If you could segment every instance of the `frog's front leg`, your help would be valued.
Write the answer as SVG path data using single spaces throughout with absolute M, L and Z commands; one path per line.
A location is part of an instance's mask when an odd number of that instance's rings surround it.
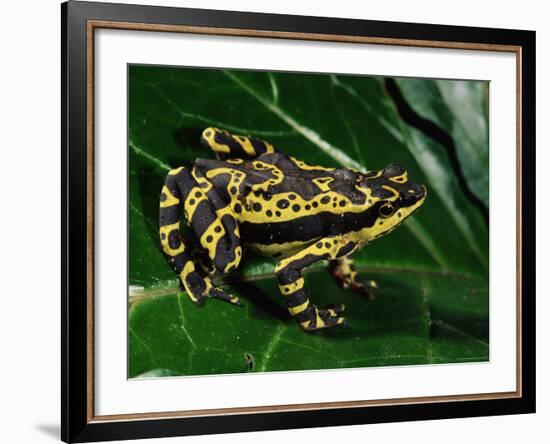
M 378 288 L 376 281 L 370 280 L 359 281 L 357 277 L 358 274 L 355 268 L 352 258 L 348 255 L 337 259 L 330 262 L 330 269 L 332 274 L 341 288 L 350 288 L 355 291 L 366 296 L 370 299 L 374 299 L 374 290 Z
M 346 323 L 345 318 L 340 316 L 344 309 L 343 305 L 330 306 L 323 309 L 317 307 L 309 301 L 307 294 L 304 288 L 304 279 L 302 272 L 305 268 L 320 260 L 333 260 L 350 254 L 357 246 L 356 242 L 349 241 L 341 236 L 323 238 L 295 255 L 279 262 L 275 269 L 279 283 L 279 288 L 286 302 L 289 311 L 299 325 L 306 331 L 311 331 L 338 326 L 344 327 Z

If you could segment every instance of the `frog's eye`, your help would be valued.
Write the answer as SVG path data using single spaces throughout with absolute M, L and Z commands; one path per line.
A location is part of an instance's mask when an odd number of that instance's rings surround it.
M 381 217 L 386 218 L 390 217 L 395 211 L 394 207 L 391 203 L 387 202 L 385 203 L 379 207 L 379 213 Z

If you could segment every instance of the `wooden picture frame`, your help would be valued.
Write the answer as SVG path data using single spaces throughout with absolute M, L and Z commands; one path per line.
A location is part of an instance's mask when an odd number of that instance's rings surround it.
M 535 412 L 535 70 L 535 32 L 525 31 L 282 15 L 70 1 L 62 5 L 62 260 L 62 439 L 66 442 L 78 442 L 313 427 L 525 413 Z M 516 196 L 517 208 L 516 221 L 517 233 L 510 233 L 510 243 L 515 239 L 517 249 L 516 390 L 507 392 L 372 400 L 192 410 L 156 413 L 141 412 L 121 415 L 95 415 L 94 407 L 94 188 L 97 184 L 94 173 L 94 33 L 99 29 L 110 29 L 225 36 L 356 43 L 418 48 L 463 49 L 485 52 L 503 52 L 516 54 L 516 149 L 517 171 L 508 173 L 517 179 Z

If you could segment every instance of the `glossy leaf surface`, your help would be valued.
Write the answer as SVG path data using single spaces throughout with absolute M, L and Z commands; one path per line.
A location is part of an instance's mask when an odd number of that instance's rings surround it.
M 471 361 L 488 360 L 488 230 L 481 214 L 461 191 L 445 150 L 426 135 L 402 122 L 380 78 L 372 77 L 294 74 L 131 66 L 129 73 L 129 188 L 130 376 L 202 374 Z M 312 164 L 378 170 L 390 163 L 404 164 L 412 180 L 425 184 L 430 195 L 420 211 L 391 234 L 376 241 L 355 255 L 357 264 L 370 269 L 369 278 L 375 277 L 381 286 L 374 302 L 338 288 L 322 265 L 306 279 L 312 300 L 318 304 L 345 302 L 350 329 L 310 334 L 301 332 L 285 311 L 273 274 L 274 262 L 248 254 L 239 274 L 227 277 L 235 294 L 242 296 L 244 307 L 234 307 L 219 301 L 208 301 L 201 309 L 192 304 L 184 293 L 177 293 L 177 279 L 160 252 L 158 237 L 158 210 L 160 189 L 169 168 L 191 165 L 196 157 L 214 157 L 199 144 L 200 132 L 211 125 L 239 134 L 253 135 L 272 142 L 278 149 Z M 428 80 L 400 80 L 399 85 L 405 91 L 404 82 L 432 82 Z M 486 119 L 483 109 L 477 109 L 481 119 Z M 447 106 L 447 112 L 452 116 L 455 108 Z

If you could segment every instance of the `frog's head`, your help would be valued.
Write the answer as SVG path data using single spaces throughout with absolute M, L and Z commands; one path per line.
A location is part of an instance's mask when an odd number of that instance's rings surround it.
M 408 180 L 408 173 L 401 165 L 391 164 L 380 171 L 370 171 L 362 175 L 358 180 L 357 188 L 366 194 L 369 207 L 369 227 L 364 229 L 363 234 L 367 240 L 372 240 L 390 232 L 398 226 L 424 203 L 427 193 L 426 187 Z

